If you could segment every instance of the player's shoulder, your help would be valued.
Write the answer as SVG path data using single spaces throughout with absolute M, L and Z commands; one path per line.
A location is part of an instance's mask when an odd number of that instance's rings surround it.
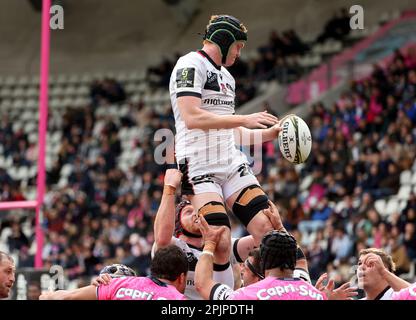
M 179 67 L 194 66 L 201 67 L 205 66 L 204 59 L 201 55 L 194 51 L 192 51 L 180 57 L 177 62 L 176 66 Z

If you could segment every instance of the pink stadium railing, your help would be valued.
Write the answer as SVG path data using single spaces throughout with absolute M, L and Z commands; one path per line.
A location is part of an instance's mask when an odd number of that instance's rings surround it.
M 45 157 L 46 137 L 48 113 L 48 89 L 49 67 L 50 45 L 50 31 L 49 24 L 51 0 L 43 0 L 42 5 L 41 40 L 40 69 L 40 81 L 39 110 L 38 147 L 37 196 L 36 200 L 27 201 L 5 202 L 0 202 L 0 210 L 25 209 L 36 209 L 36 214 L 35 237 L 37 248 L 35 259 L 35 268 L 42 268 L 43 264 L 42 259 L 42 252 L 44 236 L 42 226 L 42 207 L 44 199 L 45 187 Z

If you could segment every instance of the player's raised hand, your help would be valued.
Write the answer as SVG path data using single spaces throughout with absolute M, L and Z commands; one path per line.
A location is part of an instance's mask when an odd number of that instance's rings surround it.
M 319 291 L 323 291 L 325 289 L 325 285 L 322 283 L 328 278 L 328 274 L 327 273 L 323 273 L 318 279 L 315 285 L 315 288 L 319 290 Z
M 216 244 L 218 244 L 221 238 L 222 233 L 226 230 L 226 226 L 216 227 L 210 226 L 202 215 L 200 215 L 198 225 L 202 236 L 204 240 L 204 242 L 212 242 Z
M 354 297 L 358 295 L 357 288 L 349 286 L 351 284 L 347 282 L 342 285 L 336 289 L 334 289 L 335 285 L 333 279 L 329 280 L 327 285 L 323 291 L 326 293 L 329 300 L 353 300 L 353 296 Z
M 165 173 L 164 182 L 165 185 L 169 185 L 175 188 L 178 188 L 181 182 L 182 177 L 182 173 L 177 169 L 167 169 Z
M 104 273 L 92 279 L 91 284 L 92 285 L 97 287 L 101 285 L 107 285 L 111 282 L 112 278 L 109 274 Z
M 274 229 L 280 231 L 280 230 L 285 231 L 286 231 L 283 225 L 279 212 L 277 208 L 273 202 L 269 200 L 268 202 L 269 204 L 269 208 L 265 209 L 262 211 L 266 216 L 269 220 L 273 228 Z
M 372 253 L 368 253 L 364 258 L 362 262 L 364 264 L 368 267 L 371 268 L 375 268 L 376 271 L 381 274 L 385 269 L 386 269 L 380 256 L 376 254 Z
M 245 118 L 245 122 L 243 126 L 250 129 L 265 129 L 271 126 L 273 126 L 279 122 L 277 117 L 274 116 L 266 111 L 262 111 L 264 112 L 260 112 L 251 114 L 244 116 Z

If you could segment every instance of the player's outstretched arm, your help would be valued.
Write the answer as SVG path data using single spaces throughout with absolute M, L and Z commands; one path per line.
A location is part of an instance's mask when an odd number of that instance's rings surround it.
M 164 183 L 164 187 L 160 205 L 157 212 L 155 219 L 154 225 L 155 245 L 159 248 L 165 247 L 171 243 L 174 231 L 175 225 L 175 194 L 176 190 L 179 186 L 182 178 L 182 174 L 179 170 L 175 169 L 168 169 L 165 174 Z
M 278 119 L 274 116 L 266 112 L 255 113 L 248 115 L 218 115 L 207 111 L 200 108 L 201 104 L 201 98 L 190 96 L 185 96 L 177 98 L 177 103 L 181 116 L 184 121 L 187 128 L 190 129 L 199 129 L 203 130 L 216 129 L 231 129 L 239 127 L 266 129 L 268 126 L 272 126 L 278 123 Z
M 72 290 L 60 290 L 52 292 L 47 292 L 43 294 L 39 297 L 39 300 L 97 300 L 97 294 L 96 292 L 97 288 L 92 285 Z
M 195 271 L 195 285 L 196 289 L 203 299 L 208 300 L 210 299 L 210 294 L 212 290 L 218 283 L 213 280 L 213 272 L 214 254 L 217 244 L 221 237 L 222 232 L 227 228 L 223 226 L 223 227 L 215 229 L 208 225 L 204 217 L 201 214 L 200 218 L 199 227 L 204 240 L 204 246 L 203 251 L 201 255 L 198 260 Z

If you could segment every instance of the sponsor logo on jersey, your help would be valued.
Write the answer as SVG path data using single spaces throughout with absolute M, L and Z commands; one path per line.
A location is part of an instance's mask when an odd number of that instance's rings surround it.
M 116 294 L 116 298 L 122 299 L 121 298 L 129 297 L 134 300 L 152 300 L 154 296 L 154 292 L 149 292 L 137 290 L 129 288 L 121 288 L 117 290 Z M 159 296 L 158 300 L 166 300 L 166 298 L 160 297 Z
M 219 92 L 220 90 L 219 84 L 218 81 L 218 77 L 217 73 L 207 70 L 207 78 L 206 82 L 204 86 L 204 89 L 209 90 L 211 90 Z
M 277 286 L 265 289 L 262 289 L 257 292 L 257 297 L 261 300 L 268 300 L 275 296 L 281 297 L 288 294 L 297 294 L 301 300 L 302 297 L 308 297 L 312 299 L 319 300 L 323 300 L 323 295 L 313 290 L 305 285 L 295 286 L 290 284 L 283 286 Z
M 195 68 L 183 68 L 177 70 L 176 79 L 177 88 L 192 87 L 194 87 L 195 72 Z
M 224 83 L 219 84 L 221 85 L 221 89 L 224 94 L 228 93 L 227 92 L 227 89 Z
M 214 99 L 204 99 L 203 102 L 204 104 L 213 105 L 225 105 L 234 106 L 234 101 L 232 100 L 223 100 L 216 98 Z

